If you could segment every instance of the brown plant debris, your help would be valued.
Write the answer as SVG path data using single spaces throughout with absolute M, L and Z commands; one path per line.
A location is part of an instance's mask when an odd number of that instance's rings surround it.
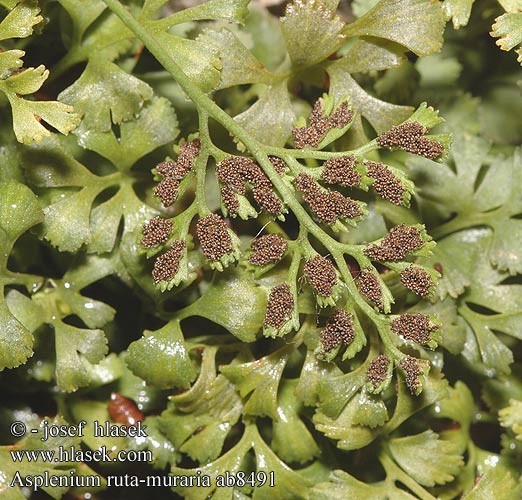
M 379 244 L 370 245 L 365 248 L 364 253 L 371 259 L 379 261 L 401 261 L 406 255 L 419 249 L 423 246 L 424 242 L 421 236 L 421 232 L 418 228 L 400 224 L 392 228 Z
M 179 188 L 180 184 L 178 180 L 173 177 L 166 177 L 156 186 L 154 190 L 154 194 L 159 197 L 162 203 L 166 207 L 171 206 L 175 201 L 178 195 Z
M 342 343 L 348 345 L 355 339 L 355 332 L 352 320 L 352 316 L 346 311 L 341 309 L 336 311 L 335 311 L 329 319 L 327 324 L 321 333 L 321 339 L 323 351 L 328 352 Z
M 324 296 L 331 296 L 333 288 L 337 282 L 337 274 L 334 266 L 330 260 L 322 256 L 318 255 L 307 260 L 304 267 L 304 272 L 308 281 L 318 294 Z
M 404 195 L 406 190 L 398 177 L 393 174 L 391 170 L 381 163 L 369 161 L 364 164 L 367 168 L 368 174 L 373 180 L 373 187 L 378 194 L 383 198 L 396 205 L 401 205 L 404 201 Z
M 383 296 L 380 282 L 373 272 L 369 269 L 363 269 L 357 279 L 357 285 L 361 294 L 368 300 L 377 306 L 381 311 L 383 307 Z
M 430 334 L 438 329 L 436 325 L 431 324 L 429 316 L 418 313 L 406 313 L 399 316 L 392 321 L 391 328 L 393 332 L 405 339 L 411 341 L 421 344 L 427 344 L 432 339 Z
M 400 361 L 400 367 L 405 371 L 406 375 L 406 385 L 410 391 L 411 395 L 417 395 L 421 392 L 422 388 L 422 384 L 420 378 L 423 373 L 423 370 L 420 364 L 420 360 L 414 357 L 408 355 Z
M 290 286 L 286 283 L 283 283 L 272 288 L 269 295 L 264 324 L 269 327 L 279 328 L 287 321 L 289 320 L 294 309 L 294 298 L 291 292 Z
M 366 374 L 367 380 L 375 387 L 377 387 L 385 381 L 388 375 L 388 371 L 391 361 L 389 357 L 385 354 L 381 354 L 371 361 L 368 367 Z
M 170 249 L 165 253 L 157 258 L 154 264 L 152 275 L 155 284 L 165 280 L 167 282 L 173 279 L 179 268 L 179 264 L 186 247 L 186 243 L 183 241 L 174 241 L 172 244 Z
M 361 180 L 361 176 L 354 168 L 357 163 L 356 157 L 352 155 L 342 156 L 343 157 L 331 158 L 324 163 L 324 167 L 322 175 L 322 179 L 329 184 L 335 184 L 344 187 L 354 187 L 359 185 Z
M 432 159 L 436 158 L 444 153 L 444 146 L 437 142 L 429 138 L 423 136 L 427 133 L 428 129 L 422 125 L 416 122 L 407 122 L 393 127 L 377 137 L 378 146 L 390 148 L 399 148 L 411 153 L 423 156 Z
M 256 265 L 265 265 L 269 263 L 279 262 L 288 248 L 288 244 L 286 240 L 277 234 L 268 234 L 257 239 L 251 244 L 254 251 L 249 258 L 249 263 Z
M 400 277 L 402 285 L 417 295 L 424 297 L 430 294 L 430 289 L 433 287 L 434 283 L 430 274 L 422 268 L 412 265 L 400 273 Z
M 298 128 L 293 128 L 292 132 L 294 143 L 296 148 L 301 149 L 307 146 L 317 147 L 331 128 L 344 128 L 353 118 L 353 111 L 350 110 L 346 102 L 342 103 L 330 116 L 323 116 L 323 111 L 321 101 L 317 100 L 310 115 L 309 120 L 310 125 Z
M 216 214 L 213 213 L 197 221 L 196 231 L 203 253 L 207 259 L 216 261 L 232 251 L 232 239 L 227 229 L 227 226 L 224 220 Z
M 172 220 L 162 218 L 157 216 L 143 224 L 141 244 L 145 247 L 151 248 L 167 241 L 172 231 Z
M 309 174 L 301 173 L 296 177 L 295 184 L 297 189 L 303 193 L 303 197 L 317 217 L 322 221 L 328 224 L 334 224 L 338 217 L 351 218 L 355 218 L 362 215 L 362 210 L 359 204 L 355 201 L 334 190 L 323 190 L 315 180 Z

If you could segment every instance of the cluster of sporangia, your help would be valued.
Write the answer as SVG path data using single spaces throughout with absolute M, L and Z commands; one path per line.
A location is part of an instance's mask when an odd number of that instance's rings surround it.
M 216 164 L 216 174 L 221 186 L 223 213 L 236 217 L 247 201 L 248 189 L 260 209 L 276 217 L 282 217 L 285 207 L 262 168 L 250 157 L 231 156 Z M 352 154 L 330 158 L 320 168 L 320 179 L 322 183 L 343 188 L 361 187 L 363 182 L 370 183 L 378 195 L 396 205 L 408 204 L 410 194 L 403 178 L 385 164 L 373 161 L 361 161 Z M 312 175 L 300 172 L 292 181 L 316 219 L 330 226 L 341 220 L 354 220 L 364 215 L 364 204 L 337 191 L 323 187 Z M 156 259 L 152 273 L 155 284 L 172 282 L 178 272 L 181 260 L 187 252 L 186 242 L 172 239 L 174 229 L 172 219 L 156 217 L 144 224 L 141 245 L 149 249 L 159 248 L 168 243 L 169 249 Z M 212 213 L 198 219 L 196 226 L 196 235 L 203 253 L 212 265 L 220 262 L 226 266 L 238 258 L 237 238 L 221 216 Z M 181 181 L 190 173 L 200 152 L 201 144 L 199 138 L 181 145 L 177 161 L 161 162 L 154 170 L 162 179 L 153 192 L 166 208 L 176 201 Z M 420 228 L 397 224 L 379 242 L 365 245 L 364 252 L 369 259 L 381 263 L 403 261 L 405 257 L 422 248 L 425 243 Z M 378 136 L 376 141 L 380 147 L 397 148 L 433 159 L 444 153 L 444 146 L 425 136 L 429 129 L 416 122 L 406 122 Z M 323 115 L 322 106 L 319 100 L 314 107 L 307 126 L 293 129 L 293 137 L 296 148 L 317 147 L 332 128 L 344 128 L 353 118 L 353 113 L 344 102 L 328 116 Z M 273 287 L 269 293 L 265 318 L 265 333 L 280 335 L 292 330 L 288 326 L 295 316 L 296 298 L 291 286 L 285 282 Z M 314 291 L 320 305 L 332 305 L 334 288 L 340 283 L 338 273 L 330 259 L 316 254 L 305 261 L 303 269 L 305 278 Z M 321 333 L 322 352 L 326 353 L 343 345 L 348 346 L 355 338 L 353 315 L 343 309 L 335 309 Z M 404 340 L 431 346 L 433 333 L 437 328 L 425 314 L 401 314 L 390 322 L 390 329 Z M 267 234 L 254 240 L 248 260 L 252 266 L 274 265 L 283 258 L 289 247 L 288 242 L 278 234 Z M 377 310 L 383 311 L 384 303 L 381 283 L 373 267 L 359 270 L 356 282 L 361 295 Z M 431 275 L 421 267 L 411 264 L 399 274 L 402 285 L 422 298 L 428 296 L 435 286 Z M 371 392 L 380 392 L 389 382 L 393 365 L 387 354 L 381 354 L 371 362 L 367 373 L 368 387 Z M 429 369 L 429 363 L 406 355 L 399 363 L 406 375 L 406 384 L 414 395 L 423 389 L 419 377 Z M 269 157 L 270 161 L 279 175 L 284 176 L 288 167 L 281 158 Z

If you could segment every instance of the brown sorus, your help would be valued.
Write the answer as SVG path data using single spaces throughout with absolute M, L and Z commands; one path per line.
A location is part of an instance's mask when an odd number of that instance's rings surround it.
M 249 263 L 256 265 L 264 265 L 277 262 L 282 258 L 288 247 L 288 244 L 286 240 L 280 236 L 275 234 L 268 234 L 257 239 L 251 244 L 254 251 L 249 258 Z
M 217 164 L 216 169 L 216 173 L 219 181 L 228 184 L 241 194 L 246 194 L 245 180 L 252 178 L 252 171 L 256 169 L 256 164 L 252 159 L 244 157 L 234 156 L 235 157 L 230 157 Z
M 280 158 L 272 156 L 269 156 L 269 160 L 272 164 L 279 175 L 283 175 L 285 172 L 287 167 L 285 162 Z
M 335 268 L 329 259 L 318 255 L 307 260 L 304 267 L 304 272 L 310 284 L 319 295 L 325 296 L 329 296 L 332 294 L 332 290 L 337 281 L 337 274 Z
M 439 143 L 427 137 L 424 137 L 428 130 L 427 128 L 416 122 L 407 122 L 393 127 L 377 137 L 378 146 L 392 148 L 400 148 L 408 152 L 426 157 L 432 159 L 436 158 L 444 153 L 444 147 Z
M 144 247 L 151 248 L 167 241 L 172 231 L 172 220 L 162 218 L 157 216 L 145 223 L 142 230 L 142 236 L 141 243 Z
M 403 259 L 408 254 L 417 250 L 423 246 L 424 242 L 421 237 L 421 233 L 418 228 L 404 225 L 401 224 L 392 228 L 378 245 L 370 245 L 365 248 L 364 253 L 371 259 L 379 261 L 398 261 Z
M 335 184 L 344 187 L 354 187 L 359 185 L 361 180 L 361 176 L 355 169 L 357 161 L 354 155 L 341 156 L 343 157 L 331 158 L 324 163 L 324 167 L 322 175 L 322 179 L 329 184 Z
M 381 354 L 371 361 L 368 367 L 366 374 L 367 379 L 371 382 L 374 387 L 378 387 L 381 383 L 385 381 L 388 375 L 388 371 L 391 360 L 386 354 Z
M 424 297 L 430 294 L 430 290 L 434 284 L 431 275 L 422 268 L 412 265 L 400 273 L 401 282 L 403 286 L 410 290 L 417 295 Z
M 339 216 L 347 218 L 354 218 L 362 215 L 362 209 L 358 203 L 336 191 L 330 190 L 323 190 L 311 176 L 307 174 L 302 173 L 297 176 L 295 182 L 297 189 L 303 193 L 303 197 L 317 217 L 322 221 L 328 224 L 333 224 Z
M 328 117 L 329 121 L 330 128 L 342 128 L 349 124 L 353 118 L 354 112 L 348 108 L 348 102 L 343 102 L 338 108 L 334 110 L 330 116 Z
M 383 296 L 380 282 L 373 272 L 369 269 L 363 269 L 357 279 L 357 285 L 361 294 L 368 300 L 377 306 L 381 311 L 383 307 Z
M 342 343 L 349 345 L 355 337 L 355 332 L 352 320 L 352 316 L 346 311 L 341 309 L 336 311 L 335 311 L 329 319 L 327 324 L 321 334 L 321 339 L 323 351 L 328 352 Z
M 173 174 L 176 178 L 180 179 L 184 177 L 189 173 L 192 168 L 195 158 L 199 155 L 201 147 L 201 142 L 199 138 L 192 141 L 181 144 L 180 151 Z
M 404 201 L 404 197 L 405 189 L 400 179 L 392 173 L 392 171 L 383 164 L 376 162 L 369 161 L 364 163 L 368 172 L 368 176 L 373 179 L 373 187 L 380 196 L 385 199 L 396 205 L 401 205 Z
M 176 162 L 170 161 L 165 161 L 167 162 L 162 162 L 158 164 L 155 168 L 157 173 L 162 176 L 165 177 L 172 177 L 174 174 L 175 168 L 176 166 Z
M 212 213 L 198 221 L 196 227 L 196 231 L 203 253 L 207 259 L 216 261 L 232 251 L 232 239 L 227 229 L 227 226 L 224 220 L 216 214 Z
M 272 184 L 259 165 L 249 158 L 243 157 L 230 157 L 219 163 L 216 167 L 217 176 L 220 182 L 229 186 L 229 190 L 225 191 L 223 201 L 228 208 L 227 202 L 232 208 L 235 206 L 232 198 L 233 190 L 242 195 L 246 195 L 246 183 L 251 184 L 254 198 L 261 208 L 274 215 L 280 215 L 283 209 L 283 205 L 281 201 L 274 192 Z M 236 211 L 229 210 L 233 213 L 237 213 L 237 208 Z
M 406 385 L 412 394 L 415 395 L 419 393 L 422 387 L 422 384 L 420 378 L 423 372 L 418 359 L 408 355 L 400 361 L 401 368 L 405 371 L 406 375 Z
M 180 184 L 178 180 L 172 177 L 166 177 L 156 186 L 154 190 L 154 194 L 160 198 L 164 206 L 167 207 L 173 204 L 177 197 Z
M 266 184 L 262 184 L 258 185 L 253 188 L 252 192 L 254 199 L 258 204 L 261 208 L 270 214 L 275 215 L 280 215 L 283 209 L 283 205 L 281 201 L 278 197 L 274 192 L 270 183 Z
M 342 128 L 348 124 L 353 118 L 353 112 L 348 108 L 348 104 L 344 101 L 329 117 L 323 116 L 323 111 L 321 102 L 319 99 L 315 104 L 309 118 L 310 125 L 305 127 L 295 128 L 292 131 L 295 147 L 301 149 L 307 146 L 317 147 L 331 128 Z
M 152 273 L 153 280 L 156 284 L 163 281 L 167 282 L 173 279 L 179 268 L 180 259 L 182 258 L 187 244 L 183 241 L 174 241 L 168 251 L 160 256 L 156 259 Z
M 290 319 L 294 309 L 294 298 L 291 292 L 290 286 L 286 283 L 283 283 L 272 288 L 269 295 L 265 317 L 264 324 L 269 327 L 279 328 L 287 321 Z
M 221 197 L 224 205 L 228 211 L 232 215 L 237 215 L 239 208 L 239 203 L 236 192 L 233 189 L 229 184 L 223 184 L 221 187 Z
M 418 313 L 405 313 L 394 319 L 391 324 L 391 328 L 393 332 L 407 340 L 422 344 L 427 344 L 430 340 L 430 334 L 439 328 L 435 325 L 431 324 L 429 317 L 426 315 Z

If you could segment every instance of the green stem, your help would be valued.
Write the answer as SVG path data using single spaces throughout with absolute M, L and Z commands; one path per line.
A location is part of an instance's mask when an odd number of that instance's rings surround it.
M 209 133 L 208 124 L 208 115 L 204 112 L 199 112 L 199 128 L 201 143 L 201 150 L 196 161 L 196 176 L 197 180 L 196 185 L 196 200 L 199 215 L 203 217 L 209 214 L 210 210 L 206 202 L 205 186 L 206 172 L 209 154 L 210 145 L 212 144 Z
M 388 478 L 393 478 L 394 481 L 398 481 L 402 483 L 418 496 L 419 499 L 424 500 L 435 500 L 437 499 L 433 496 L 415 481 L 407 474 L 400 469 L 391 459 L 386 452 L 380 452 L 379 458 L 387 474 Z
M 375 139 L 357 149 L 339 152 L 329 151 L 320 151 L 308 149 L 291 149 L 272 147 L 270 146 L 266 147 L 267 154 L 281 157 L 286 156 L 290 156 L 296 159 L 312 159 L 325 160 L 352 155 L 359 157 L 364 155 L 372 151 L 380 149 Z
M 197 107 L 200 115 L 210 116 L 218 122 L 243 143 L 260 165 L 285 202 L 293 212 L 301 224 L 301 228 L 311 234 L 321 242 L 334 258 L 353 297 L 360 296 L 345 262 L 342 249 L 351 250 L 359 256 L 363 250 L 358 246 L 342 245 L 318 226 L 314 222 L 305 209 L 295 197 L 292 191 L 285 181 L 277 172 L 268 157 L 268 153 L 287 155 L 293 150 L 277 148 L 268 148 L 256 140 L 236 121 L 232 118 L 191 81 L 176 62 L 166 52 L 153 35 L 122 6 L 118 0 L 103 0 L 108 6 L 141 40 L 150 52 L 158 61 L 173 77 Z M 358 304 L 365 314 L 377 324 L 386 346 L 401 359 L 404 355 L 391 344 L 383 327 L 383 319 L 362 299 Z M 361 155 L 378 147 L 374 140 L 351 153 Z M 302 152 L 299 154 L 310 154 L 310 157 L 323 158 L 332 157 L 332 154 L 317 152 Z M 332 153 L 336 156 L 342 156 L 348 153 Z
M 439 240 L 453 233 L 470 227 L 482 225 L 490 225 L 490 222 L 497 219 L 499 215 L 497 210 L 485 213 L 480 213 L 460 214 L 449 221 L 431 230 L 430 233 L 435 240 Z

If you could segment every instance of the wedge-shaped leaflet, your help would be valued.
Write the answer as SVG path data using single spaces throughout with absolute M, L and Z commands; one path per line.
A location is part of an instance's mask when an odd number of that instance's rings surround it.
M 344 23 L 340 17 L 335 15 L 335 8 L 331 10 L 324 0 L 297 0 L 287 5 L 285 16 L 281 20 L 281 26 L 290 58 L 294 66 L 300 68 L 310 66 L 321 61 L 340 48 L 346 37 L 342 33 Z
M 212 284 L 208 289 L 199 299 L 183 310 L 182 318 L 193 316 L 201 316 L 222 326 L 241 341 L 250 342 L 254 341 L 258 332 L 263 324 L 266 305 L 266 296 L 262 289 L 257 287 L 249 275 L 241 271 L 236 270 L 217 274 Z
M 522 222 L 518 218 L 522 210 L 522 195 L 518 187 L 522 181 L 522 152 L 518 149 L 509 157 L 494 155 L 490 167 L 483 165 L 491 147 L 484 139 L 470 135 L 456 134 L 451 154 L 456 172 L 448 165 L 438 166 L 427 160 L 419 158 L 408 160 L 407 164 L 410 168 L 410 174 L 418 189 L 418 193 L 425 198 L 438 203 L 446 209 L 457 213 L 455 220 L 440 229 L 441 235 L 479 225 L 488 226 L 493 229 L 493 242 L 486 252 L 494 265 L 513 274 L 522 273 L 522 262 L 517 253 L 522 243 Z
M 57 64 L 56 68 L 61 72 L 82 61 L 87 61 L 92 58 L 101 61 L 107 60 L 112 61 L 131 48 L 133 35 L 123 22 L 114 14 L 106 9 L 105 3 L 101 0 L 94 0 L 87 2 L 80 0 L 60 0 L 59 2 L 68 14 L 61 16 L 62 22 L 62 31 L 71 35 L 64 37 L 64 43 L 68 50 L 65 55 Z
M 155 331 L 146 331 L 141 339 L 132 343 L 128 348 L 129 354 L 125 361 L 130 369 L 149 384 L 163 389 L 175 387 L 188 388 L 195 375 L 184 341 L 183 333 L 178 320 L 172 320 L 160 329 Z
M 89 131 L 79 134 L 78 143 L 85 148 L 95 151 L 108 159 L 121 171 L 130 169 L 139 159 L 157 148 L 174 140 L 179 133 L 177 117 L 173 108 L 169 101 L 165 98 L 153 97 L 151 101 L 144 105 L 137 118 L 120 124 L 120 137 L 117 137 L 111 129 L 105 132 Z M 91 97 L 90 107 L 97 105 Z
M 388 446 L 393 457 L 401 467 L 405 471 L 420 484 L 427 486 L 433 486 L 437 484 L 443 484 L 453 480 L 458 473 L 463 464 L 463 458 L 457 451 L 454 443 L 440 439 L 433 431 L 429 430 L 419 434 L 390 440 Z
M 166 17 L 153 22 L 153 24 L 156 28 L 160 27 L 165 30 L 177 24 L 191 21 L 204 20 L 221 20 L 242 23 L 249 13 L 247 6 L 250 0 L 210 0 L 204 3 L 180 10 Z M 155 12 L 162 6 L 167 3 L 167 0 L 148 0 L 144 2 L 142 17 L 152 18 Z
M 24 152 L 23 162 L 27 167 L 29 182 L 39 187 L 57 188 L 82 187 L 78 190 L 65 189 L 57 198 L 52 200 L 44 210 L 45 218 L 42 230 L 46 239 L 63 251 L 76 251 L 84 244 L 90 242 L 90 215 L 92 203 L 98 194 L 108 186 L 105 181 L 91 173 L 88 169 L 66 153 L 57 138 L 52 137 L 40 145 L 27 148 Z
M 59 0 L 60 5 L 65 9 L 71 18 L 74 29 L 74 34 L 72 38 L 73 44 L 80 42 L 86 30 L 98 17 L 101 13 L 105 10 L 106 6 L 103 0 L 90 0 L 88 3 L 81 0 Z
M 445 23 L 440 3 L 429 0 L 382 0 L 362 17 L 351 24 L 347 25 L 343 32 L 350 36 L 372 36 L 389 40 L 404 46 L 419 56 L 429 55 L 440 50 L 443 41 L 442 37 Z
M 305 473 L 301 474 L 293 470 L 280 459 L 263 439 L 256 426 L 253 433 L 253 448 L 255 453 L 256 463 L 256 472 L 265 472 L 267 479 L 272 472 L 274 478 L 280 478 L 274 480 L 273 485 L 267 480 L 263 485 L 256 487 L 252 498 L 255 500 L 272 500 L 275 498 L 285 499 L 296 498 L 306 498 L 310 487 L 312 486 L 313 482 Z
M 40 8 L 37 1 L 33 0 L 28 0 L 17 3 L 13 1 L 13 5 L 5 6 L 12 9 L 0 23 L 0 41 L 12 38 L 25 38 L 31 35 L 35 26 L 44 20 L 40 13 Z
M 169 407 L 159 416 L 159 427 L 178 450 L 189 455 L 193 460 L 197 460 L 201 463 L 206 463 L 219 457 L 222 451 L 225 440 L 241 415 L 243 405 L 235 386 L 222 375 L 216 373 L 215 359 L 217 348 L 205 346 L 199 377 L 189 390 L 177 395 L 171 396 Z
M 23 66 L 23 62 L 22 58 L 25 54 L 25 52 L 21 50 L 8 50 L 0 53 L 0 79 L 4 79 L 8 77 L 13 71 L 17 70 Z
M 284 146 L 290 135 L 292 130 L 292 125 L 297 117 L 292 107 L 287 87 L 287 81 L 285 80 L 266 88 L 259 98 L 249 109 L 234 117 L 254 138 L 267 145 L 280 147 Z
M 56 377 L 58 385 L 64 390 L 69 391 L 74 391 L 83 385 L 87 385 L 89 381 L 89 372 L 92 365 L 99 363 L 104 357 L 108 350 L 106 338 L 102 330 L 96 330 L 80 329 L 59 321 L 54 323 L 55 333 L 56 359 Z
M 42 230 L 44 237 L 60 250 L 69 251 L 76 251 L 83 245 L 89 245 L 88 249 L 93 252 L 104 252 L 112 250 L 118 233 L 119 221 L 124 218 L 124 237 L 139 228 L 145 220 L 151 219 L 157 212 L 139 199 L 133 187 L 134 179 L 123 177 L 118 174 L 101 177 L 93 174 L 66 151 L 58 139 L 54 137 L 40 145 L 24 149 L 23 160 L 30 184 L 45 188 L 59 188 L 45 190 L 42 199 L 47 205 L 44 210 L 46 215 Z M 123 159 L 120 154 L 114 153 L 115 160 L 121 160 L 120 165 L 125 168 L 128 164 L 127 160 L 157 145 L 137 141 L 130 149 L 127 159 Z M 115 195 L 93 208 L 96 198 L 108 188 L 119 188 Z M 125 125 L 125 138 L 130 141 L 137 132 L 131 123 Z M 150 121 L 150 114 L 146 113 L 140 124 L 144 127 L 155 122 L 156 116 Z M 104 145 L 96 142 L 101 151 Z M 155 138 L 166 137 L 161 134 Z
M 412 396 L 401 377 L 398 384 L 397 404 L 391 418 L 383 425 L 375 428 L 363 427 L 355 423 L 354 419 L 357 419 L 357 408 L 359 403 L 355 397 L 350 401 L 336 418 L 329 417 L 319 409 L 314 416 L 314 421 L 316 429 L 332 439 L 338 440 L 337 446 L 341 449 L 352 450 L 360 448 L 367 445 L 373 441 L 380 435 L 389 433 L 395 429 L 413 414 L 441 399 L 447 392 L 447 382 L 442 380 L 440 374 L 431 374 L 423 379 L 423 390 L 420 396 Z
M 497 466 L 496 467 L 488 468 L 476 483 L 471 491 L 462 497 L 462 500 L 485 500 L 490 498 L 494 498 L 500 500 L 511 500 L 518 497 L 522 494 L 522 487 L 516 481 L 512 474 L 505 467 Z
M 67 134 L 77 126 L 79 120 L 72 107 L 53 101 L 40 102 L 32 101 L 28 101 L 11 94 L 7 94 L 12 109 L 13 117 L 13 128 L 18 141 L 26 144 L 34 141 L 41 142 L 43 138 L 50 136 L 50 131 L 43 126 L 39 121 L 42 120 L 58 130 L 63 134 Z
M 0 182 L 0 189 L 0 369 L 16 367 L 23 363 L 32 355 L 33 337 L 31 333 L 12 313 L 4 298 L 5 286 L 11 283 L 13 275 L 6 268 L 9 255 L 16 240 L 28 229 L 42 221 L 43 215 L 35 195 L 24 185 L 14 182 Z
M 467 25 L 470 17 L 472 7 L 475 1 L 476 0 L 444 0 L 442 7 L 443 12 L 446 20 L 452 20 L 453 26 L 456 29 Z
M 512 399 L 509 406 L 499 411 L 500 421 L 503 427 L 511 428 L 515 434 L 517 439 L 522 440 L 522 401 Z
M 277 407 L 277 396 L 281 377 L 293 347 L 290 345 L 279 349 L 269 355 L 258 360 L 237 364 L 230 364 L 221 367 L 220 371 L 233 383 L 237 386 L 242 397 L 245 398 L 250 395 L 245 405 L 243 412 L 247 414 L 259 416 L 268 416 L 275 420 L 279 418 Z
M 506 51 L 510 50 L 518 45 L 522 44 L 522 12 L 516 12 L 514 13 L 506 13 L 497 18 L 494 23 L 490 35 L 500 39 L 495 42 L 502 50 Z M 517 59 L 522 65 L 522 48 L 520 48 L 515 51 L 518 55 Z
M 5 52 L 0 60 L 0 71 L 5 78 L 0 80 L 0 91 L 4 93 L 8 100 L 12 109 L 13 127 L 17 140 L 23 143 L 40 142 L 45 137 L 50 136 L 50 131 L 43 126 L 41 121 L 45 122 L 66 135 L 78 125 L 79 117 L 74 111 L 72 107 L 56 101 L 34 101 L 23 99 L 20 95 L 31 94 L 39 90 L 49 75 L 49 71 L 42 65 L 36 68 L 29 68 L 21 72 L 13 72 L 22 65 L 21 57 L 25 55 L 23 51 L 14 50 Z
M 47 279 L 30 299 L 19 293 L 12 290 L 8 295 L 8 304 L 21 323 L 30 331 L 34 331 L 44 324 L 50 327 L 54 333 L 55 366 L 50 367 L 49 378 L 54 372 L 58 386 L 65 391 L 73 391 L 98 379 L 100 374 L 95 372 L 107 351 L 107 341 L 103 331 L 99 329 L 114 318 L 115 311 L 105 303 L 85 297 L 79 293 L 82 289 L 113 272 L 110 259 L 93 257 L 78 260 L 61 279 Z M 87 328 L 74 327 L 66 321 L 70 316 L 75 316 L 84 323 Z
M 513 362 L 513 354 L 496 333 L 501 332 L 517 339 L 521 339 L 520 321 L 522 317 L 522 285 L 514 283 L 509 285 L 502 282 L 507 278 L 506 272 L 500 272 L 482 260 L 477 260 L 472 277 L 472 285 L 463 297 L 463 302 L 459 307 L 459 312 L 472 330 L 476 339 L 476 344 L 468 342 L 467 357 L 473 362 L 482 361 L 487 368 L 506 374 L 510 371 L 509 365 Z M 489 246 L 491 239 L 486 230 L 485 238 L 479 244 L 483 255 Z
M 72 105 L 82 118 L 82 122 L 79 133 L 100 132 L 110 131 L 112 123 L 117 124 L 134 119 L 143 106 L 145 101 L 150 100 L 153 94 L 152 88 L 144 82 L 129 74 L 110 61 L 97 58 L 90 60 L 81 76 L 69 87 L 60 93 L 58 97 L 60 101 Z
M 350 72 L 345 65 L 345 61 L 341 59 L 328 65 L 326 69 L 330 78 L 330 93 L 338 102 L 350 95 L 352 107 L 369 121 L 373 128 L 379 133 L 383 132 L 407 119 L 411 115 L 413 108 L 405 106 L 401 106 L 385 102 L 374 97 L 369 94 L 350 76 Z
M 160 31 L 154 34 L 155 38 L 165 51 L 167 55 L 176 61 L 186 75 L 202 90 L 207 92 L 217 87 L 220 78 L 220 72 L 222 65 L 218 50 L 211 46 L 207 45 L 198 39 L 194 40 L 185 39 L 172 34 Z
M 235 474 L 240 471 L 246 471 L 251 458 L 247 455 L 252 446 L 252 440 L 256 432 L 251 424 L 246 429 L 240 441 L 232 448 L 216 460 L 208 463 L 197 469 L 186 469 L 175 466 L 171 468 L 170 474 L 182 476 L 194 476 L 205 475 L 210 476 L 210 486 L 190 487 L 181 486 L 173 488 L 175 492 L 180 493 L 186 500 L 206 500 L 211 494 L 213 499 L 218 500 L 232 499 L 235 491 L 234 485 L 216 488 L 216 476 L 224 476 L 227 472 L 230 474 Z
M 431 267 L 436 266 L 443 271 L 438 283 L 437 293 L 442 300 L 448 295 L 451 297 L 456 298 L 464 292 L 466 288 L 470 286 L 476 260 L 479 258 L 478 253 L 478 247 L 473 242 L 477 243 L 483 238 L 483 230 L 479 229 L 471 229 L 454 233 L 443 239 L 437 242 L 432 255 L 423 260 L 423 263 Z
M 278 400 L 278 414 L 280 418 L 273 422 L 273 435 L 271 444 L 271 448 L 285 461 L 295 463 L 304 463 L 309 461 L 320 454 L 320 450 L 314 439 L 302 419 L 300 414 L 302 410 L 303 404 L 296 396 L 295 392 L 298 380 L 283 380 L 280 388 Z
M 219 31 L 213 30 L 208 30 L 198 37 L 198 41 L 214 47 L 219 52 L 222 63 L 221 76 L 217 89 L 223 89 L 237 85 L 253 83 L 262 83 L 269 84 L 274 80 L 274 75 L 267 70 L 233 33 L 225 28 Z
M 338 65 L 343 68 L 349 73 L 377 71 L 399 66 L 406 60 L 404 53 L 405 48 L 393 42 L 373 37 L 360 38 L 350 45 L 345 55 L 338 61 Z
M 388 487 L 379 487 L 359 480 L 342 470 L 334 470 L 330 475 L 330 482 L 322 482 L 313 486 L 311 498 L 319 500 L 344 500 L 350 498 L 371 499 L 380 500 L 389 497 L 390 492 Z

